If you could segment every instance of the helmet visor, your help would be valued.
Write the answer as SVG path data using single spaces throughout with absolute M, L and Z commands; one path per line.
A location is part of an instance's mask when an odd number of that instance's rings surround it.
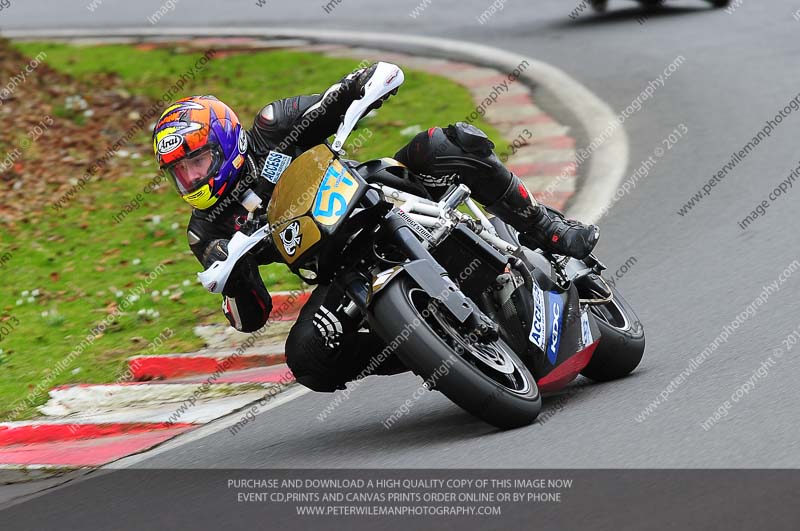
M 209 147 L 206 147 L 164 168 L 170 175 L 178 190 L 182 195 L 190 193 L 196 190 L 201 186 L 208 183 L 209 179 L 215 174 L 218 168 L 218 160 L 217 152 Z

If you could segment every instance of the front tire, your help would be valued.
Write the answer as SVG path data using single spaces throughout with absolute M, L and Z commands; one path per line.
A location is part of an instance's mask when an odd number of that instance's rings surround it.
M 600 341 L 592 356 L 590 363 L 581 371 L 582 375 L 592 380 L 602 382 L 621 378 L 631 373 L 641 362 L 645 348 L 645 336 L 644 329 L 633 309 L 614 287 L 609 285 L 613 298 L 612 302 L 602 305 L 589 307 L 595 318 L 601 333 Z M 604 289 L 594 277 L 590 276 L 585 279 L 586 283 L 580 286 L 581 297 L 599 297 Z
M 501 429 L 509 429 L 524 426 L 533 422 L 541 410 L 541 397 L 533 376 L 508 345 L 501 340 L 485 343 L 468 344 L 466 339 L 454 329 L 453 319 L 410 278 L 403 273 L 377 295 L 369 316 L 370 325 L 388 345 L 397 344 L 395 351 L 404 364 L 459 406 L 480 419 Z

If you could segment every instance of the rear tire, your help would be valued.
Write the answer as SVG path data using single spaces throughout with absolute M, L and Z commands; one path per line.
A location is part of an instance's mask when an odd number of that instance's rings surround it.
M 632 308 L 613 286 L 609 286 L 613 295 L 613 300 L 605 305 L 589 307 L 595 318 L 600 330 L 601 337 L 589 364 L 581 371 L 582 375 L 592 380 L 602 382 L 621 378 L 631 373 L 640 364 L 645 348 L 645 333 L 642 325 Z M 581 297 L 597 296 L 598 292 L 590 287 L 587 294 L 587 286 L 597 285 L 593 277 L 586 277 L 586 284 L 580 286 Z
M 541 410 L 541 398 L 535 380 L 523 363 L 507 344 L 501 340 L 485 344 L 480 343 L 466 344 L 463 335 L 456 335 L 448 326 L 449 314 L 443 311 L 429 311 L 431 299 L 411 278 L 402 273 L 376 296 L 369 317 L 371 327 L 388 344 L 397 343 L 395 352 L 404 364 L 459 406 L 480 419 L 501 429 L 509 429 L 524 426 L 533 422 Z M 492 368 L 473 354 L 485 350 L 496 357 L 511 372 L 506 374 Z M 460 354 L 451 344 L 465 344 Z

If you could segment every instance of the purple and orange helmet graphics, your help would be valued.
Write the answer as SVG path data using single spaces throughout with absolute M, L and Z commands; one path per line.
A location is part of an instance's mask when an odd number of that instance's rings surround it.
M 234 187 L 244 160 L 247 144 L 247 139 L 238 117 L 231 108 L 213 96 L 193 96 L 176 101 L 165 110 L 158 121 L 153 134 L 153 147 L 159 166 L 169 174 L 183 199 L 197 209 L 206 209 L 212 207 L 226 191 Z

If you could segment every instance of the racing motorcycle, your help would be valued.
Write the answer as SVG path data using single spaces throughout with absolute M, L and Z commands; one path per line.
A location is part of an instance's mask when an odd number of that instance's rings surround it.
M 600 12 L 605 12 L 607 8 L 608 0 L 590 0 L 590 4 L 595 11 Z M 662 6 L 664 4 L 664 0 L 637 0 L 638 3 L 643 6 L 650 9 Z M 731 4 L 731 0 L 705 0 L 716 8 L 726 7 Z
M 262 242 L 271 240 L 290 269 L 308 284 L 337 284 L 343 288 L 345 311 L 382 339 L 409 369 L 424 379 L 426 387 L 440 391 L 454 403 L 488 423 L 503 429 L 531 424 L 541 410 L 541 393 L 559 391 L 580 374 L 598 382 L 624 377 L 638 366 L 644 351 L 644 330 L 629 304 L 602 278 L 603 264 L 592 255 L 580 261 L 521 246 L 515 230 L 497 218 L 489 219 L 471 198 L 468 186 L 455 184 L 435 201 L 401 163 L 390 158 L 358 163 L 343 158 L 342 146 L 370 105 L 398 88 L 405 78 L 401 69 L 389 63 L 379 63 L 361 98 L 350 105 L 332 143 L 320 144 L 294 159 L 276 152 L 266 164 L 266 176 L 275 186 L 264 217 L 258 201 L 242 201 L 251 210 L 246 227 L 229 241 L 228 258 L 212 265 L 198 276 L 209 292 L 220 293 L 238 260 Z

